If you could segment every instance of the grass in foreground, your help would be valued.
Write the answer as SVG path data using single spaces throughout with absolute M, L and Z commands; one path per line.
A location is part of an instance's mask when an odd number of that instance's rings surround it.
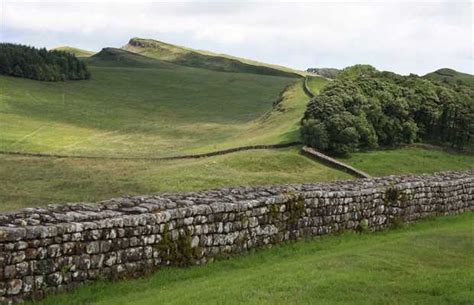
M 450 152 L 446 152 L 440 149 L 427 149 L 419 147 L 409 147 L 399 149 L 352 153 L 350 157 L 346 158 L 341 158 L 340 160 L 349 164 L 374 176 L 378 176 L 404 174 L 414 174 L 429 173 L 452 170 L 464 170 L 474 168 L 474 155 Z
M 353 178 L 348 175 L 315 162 L 299 154 L 298 148 L 278 150 L 259 150 L 242 152 L 204 159 L 163 161 L 88 160 L 84 159 L 59 159 L 0 155 L 0 211 L 16 210 L 25 207 L 38 206 L 55 203 L 82 201 L 96 201 L 129 194 L 142 194 L 166 191 L 188 191 L 242 185 L 259 185 L 283 183 L 317 182 Z
M 86 305 L 126 304 L 143 305 L 177 304 L 373 304 L 471 304 L 474 297 L 474 262 L 472 256 L 474 249 L 472 225 L 474 213 L 467 213 L 460 216 L 438 218 L 421 222 L 401 229 L 366 235 L 347 234 L 340 236 L 323 237 L 319 240 L 284 245 L 200 267 L 193 267 L 186 269 L 166 268 L 149 277 L 135 280 L 112 283 L 104 282 L 87 285 L 72 293 L 55 296 L 37 304 L 46 305 Z

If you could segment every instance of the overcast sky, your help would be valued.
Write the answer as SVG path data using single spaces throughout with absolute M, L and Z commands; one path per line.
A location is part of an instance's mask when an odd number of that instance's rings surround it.
M 119 47 L 127 43 L 131 37 L 151 38 L 194 48 L 214 51 L 302 69 L 310 67 L 333 67 L 340 68 L 359 63 L 371 64 L 379 69 L 393 71 L 404 74 L 412 73 L 423 74 L 442 67 L 448 67 L 473 74 L 473 20 L 474 6 L 470 1 L 458 2 L 454 1 L 442 2 L 416 1 L 338 2 L 295 1 L 289 2 L 265 1 L 186 1 L 176 2 L 150 1 L 146 2 L 130 1 L 40 1 L 0 0 L 1 16 L 0 40 L 49 48 L 61 45 L 67 45 L 97 51 L 104 47 Z

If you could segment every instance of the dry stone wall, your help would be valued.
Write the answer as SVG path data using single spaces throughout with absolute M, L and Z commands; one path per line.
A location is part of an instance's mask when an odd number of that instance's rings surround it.
M 176 193 L 118 198 L 93 204 L 79 203 L 49 206 L 45 208 L 28 208 L 19 212 L 0 214 L 0 303 L 18 302 L 25 299 L 40 298 L 49 293 L 66 290 L 86 281 L 107 278 L 118 278 L 139 275 L 162 265 L 174 265 L 203 264 L 216 258 L 303 237 L 322 235 L 343 230 L 379 230 L 399 221 L 413 221 L 430 216 L 455 214 L 474 210 L 474 171 L 462 172 L 450 172 L 424 176 L 394 176 L 319 184 L 307 184 L 232 188 L 190 193 Z

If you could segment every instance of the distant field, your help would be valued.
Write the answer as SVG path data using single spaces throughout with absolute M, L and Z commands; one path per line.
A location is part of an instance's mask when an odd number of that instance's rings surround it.
M 173 68 L 153 69 L 118 67 L 90 67 L 94 79 L 87 81 L 48 83 L 10 77 L 0 77 L 0 150 L 37 152 L 78 155 L 123 156 L 148 156 L 153 157 L 175 155 L 207 146 L 211 149 L 225 141 L 238 146 L 246 136 L 238 137 L 256 124 L 253 121 L 272 109 L 272 104 L 286 85 L 294 83 L 296 79 L 240 73 L 228 73 L 181 67 L 172 65 Z
M 417 174 L 451 170 L 462 170 L 474 168 L 474 155 L 463 154 L 459 153 L 450 153 L 436 149 L 427 149 L 416 147 L 410 147 L 402 149 L 374 151 L 368 152 L 354 153 L 348 158 L 344 158 L 340 160 L 366 172 L 371 175 L 375 176 L 379 176 L 397 174 L 407 174 L 412 173 Z
M 319 91 L 329 80 L 326 79 L 322 77 L 308 77 L 307 80 L 307 85 L 311 91 L 311 92 L 315 94 L 319 92 Z
M 473 87 L 474 85 L 474 75 L 460 72 L 447 68 L 443 68 L 427 74 L 422 77 L 432 80 L 444 82 L 454 84 L 461 84 Z
M 44 158 L 0 155 L 0 211 L 13 210 L 33 206 L 41 206 L 51 203 L 56 203 L 86 201 L 91 202 L 129 194 L 142 194 L 166 191 L 188 191 L 242 185 L 261 185 L 281 183 L 319 182 L 340 179 L 353 179 L 349 175 L 322 165 L 300 155 L 298 148 L 275 150 L 259 150 L 243 152 L 209 158 L 193 160 L 157 161 L 92 160 Z
M 474 275 L 472 232 L 473 212 L 462 215 L 432 219 L 400 229 L 375 234 L 331 236 L 307 242 L 302 241 L 256 252 L 251 255 L 238 257 L 200 267 L 182 268 L 165 268 L 148 277 L 139 279 L 112 283 L 103 282 L 86 285 L 71 293 L 56 296 L 34 304 L 49 305 L 57 304 L 68 305 L 102 305 L 211 304 L 359 304 L 363 305 L 380 304 L 394 305 L 399 304 L 471 304 L 474 297 Z
M 62 46 L 58 47 L 52 49 L 55 50 L 56 50 L 68 52 L 73 54 L 77 57 L 88 57 L 92 56 L 95 52 L 90 51 L 77 48 L 73 47 L 65 46 Z
M 175 63 L 186 66 L 196 67 L 219 71 L 238 72 L 243 72 L 260 74 L 273 75 L 296 77 L 307 75 L 306 72 L 285 67 L 232 56 L 225 54 L 218 54 L 213 52 L 193 49 L 181 46 L 175 45 L 152 39 L 132 38 L 127 45 L 123 46 L 123 49 L 157 59 Z

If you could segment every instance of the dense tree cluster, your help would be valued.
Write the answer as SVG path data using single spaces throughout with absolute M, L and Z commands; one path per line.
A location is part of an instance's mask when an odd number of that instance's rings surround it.
M 402 76 L 389 72 L 381 72 L 370 66 L 358 65 L 345 69 L 335 80 L 331 82 L 309 103 L 302 122 L 301 132 L 304 144 L 335 154 L 343 155 L 355 151 L 373 149 L 380 147 L 394 147 L 419 140 L 424 141 L 448 144 L 455 148 L 472 147 L 474 138 L 474 91 L 472 87 L 432 82 L 414 75 Z
M 7 43 L 0 43 L 0 74 L 8 75 L 33 79 L 37 80 L 48 81 L 81 80 L 90 78 L 90 74 L 85 64 L 77 59 L 73 54 L 62 51 L 53 50 L 49 51 L 44 48 L 38 49 L 32 47 Z

